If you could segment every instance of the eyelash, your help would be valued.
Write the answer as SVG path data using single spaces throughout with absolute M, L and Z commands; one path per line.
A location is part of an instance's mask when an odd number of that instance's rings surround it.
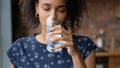
M 58 11 L 63 13 L 67 10 L 64 9 L 59 9 Z
M 65 9 L 59 9 L 56 11 L 63 13 L 65 12 Z M 49 8 L 43 8 L 43 10 L 48 11 L 51 9 Z
M 43 10 L 47 11 L 51 10 L 48 8 L 43 8 Z

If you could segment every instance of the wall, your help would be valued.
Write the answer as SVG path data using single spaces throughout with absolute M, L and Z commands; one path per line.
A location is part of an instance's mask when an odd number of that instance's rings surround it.
M 0 68 L 9 68 L 10 67 L 10 63 L 6 53 L 8 49 L 10 46 L 12 40 L 10 39 L 12 39 L 11 36 L 11 7 L 10 2 L 11 4 L 10 0 L 0 0 Z
M 1 28 L 0 30 L 0 68 L 1 68 L 2 61 L 1 63 L 2 58 L 1 56 L 2 56 L 1 52 L 2 54 L 1 47 L 2 49 L 1 42 Z M 0 1 L 0 26 L 1 24 L 1 0 Z
M 109 48 L 109 47 L 111 44 L 112 39 L 115 38 L 116 46 L 119 47 L 120 47 L 119 43 L 120 45 L 120 17 L 116 16 L 118 15 L 118 8 L 120 8 L 120 7 L 118 7 L 120 3 L 120 2 L 117 2 L 120 0 L 88 0 L 87 3 L 88 12 L 87 13 L 84 20 L 83 21 L 80 29 L 78 33 L 81 35 L 85 35 L 89 36 L 93 41 L 96 34 L 97 37 L 99 34 L 99 32 L 102 28 L 104 31 L 104 44 L 105 44 L 104 46 Z

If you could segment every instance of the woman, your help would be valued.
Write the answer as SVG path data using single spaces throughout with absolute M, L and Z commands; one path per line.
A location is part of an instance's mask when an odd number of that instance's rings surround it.
M 80 17 L 82 17 L 82 12 L 84 8 L 85 4 L 85 0 L 20 0 L 20 4 L 22 9 L 21 11 L 23 16 L 24 22 L 29 22 L 28 25 L 30 24 L 35 27 L 37 27 L 39 24 L 41 28 L 40 27 L 41 32 L 38 34 L 31 35 L 23 38 L 21 38 L 14 42 L 12 46 L 8 51 L 7 53 L 9 57 L 12 64 L 11 63 L 11 68 L 95 68 L 95 45 L 88 37 L 75 35 L 74 35 L 70 33 L 75 32 L 75 29 L 79 22 Z M 53 24 L 57 24 L 58 22 L 64 26 L 62 27 L 55 26 L 51 28 L 50 29 L 51 32 L 47 35 L 51 36 L 58 35 L 62 35 L 62 37 L 54 37 L 50 38 L 50 41 L 53 42 L 58 41 L 62 41 L 62 45 L 54 47 L 57 48 L 55 49 L 62 48 L 62 51 L 55 53 L 54 53 L 47 51 L 46 46 L 46 19 L 50 16 L 51 16 L 53 21 Z

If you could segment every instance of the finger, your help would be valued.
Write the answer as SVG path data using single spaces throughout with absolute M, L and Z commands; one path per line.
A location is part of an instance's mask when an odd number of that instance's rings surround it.
M 57 37 L 51 37 L 50 40 L 51 42 L 62 41 L 68 41 L 68 42 L 73 40 L 71 37 L 67 36 L 66 37 L 62 36 L 63 37 L 59 36 L 55 36 Z
M 64 28 L 58 25 L 55 26 L 50 28 L 50 30 L 51 32 L 59 30 L 62 30 L 62 32 L 66 32 L 67 30 Z
M 73 33 L 72 32 L 70 28 L 69 26 L 68 28 L 67 28 L 69 33 Z
M 66 36 L 63 35 L 62 38 L 63 41 L 72 41 L 72 37 L 68 35 Z
M 50 28 L 50 30 L 51 32 L 57 30 L 61 30 L 62 27 L 58 25 L 54 25 L 56 26 Z
M 62 29 L 60 30 L 56 30 L 47 34 L 50 36 L 57 35 L 61 35 L 70 36 L 71 38 L 70 32 L 65 30 L 66 29 Z
M 65 48 L 72 47 L 73 43 L 71 42 L 66 42 L 62 41 L 62 45 L 58 45 L 54 47 L 57 49 L 62 48 Z
M 59 34 L 62 35 L 67 35 L 71 34 L 70 31 L 67 30 L 61 27 L 55 26 L 53 27 L 51 27 L 50 30 L 51 31 L 49 35 L 50 35 L 50 36 Z
M 52 42 L 61 41 L 62 37 L 50 37 L 50 41 Z
M 59 35 L 62 35 L 62 30 L 56 30 L 47 34 L 50 36 Z

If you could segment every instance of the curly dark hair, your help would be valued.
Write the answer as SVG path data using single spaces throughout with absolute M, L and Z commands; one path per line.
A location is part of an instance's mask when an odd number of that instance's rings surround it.
M 67 17 L 67 25 L 68 23 L 70 28 L 74 33 L 77 27 L 78 27 L 83 16 L 83 12 L 86 8 L 86 5 L 85 0 L 66 0 L 68 14 Z M 35 4 L 38 3 L 39 0 L 20 0 L 19 4 L 20 6 L 21 12 L 21 16 L 22 22 L 26 23 L 28 25 L 26 26 L 31 26 L 35 28 L 36 27 L 39 25 L 39 21 L 37 17 L 35 15 L 36 11 L 35 10 Z

